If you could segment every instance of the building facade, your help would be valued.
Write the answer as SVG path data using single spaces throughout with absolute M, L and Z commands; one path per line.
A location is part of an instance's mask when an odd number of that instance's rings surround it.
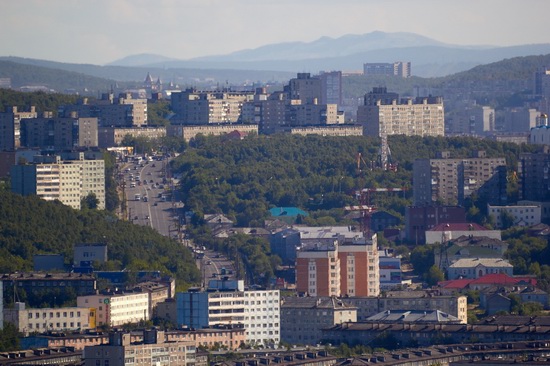
M 189 365 L 198 366 L 195 361 L 196 351 L 195 345 L 189 341 L 167 341 L 164 332 L 156 330 L 144 330 L 143 341 L 139 343 L 131 343 L 131 334 L 118 332 L 109 334 L 109 343 L 103 345 L 89 346 L 84 349 L 83 357 L 85 366 L 95 366 L 99 365 L 112 366 L 125 366 L 131 364 L 146 366 L 165 365 Z
M 534 201 L 550 201 L 550 176 L 548 173 L 550 169 L 550 146 L 545 145 L 541 147 L 540 151 L 536 153 L 521 153 L 518 170 L 518 174 L 520 181 L 520 199 Z
M 418 97 L 414 100 L 410 99 L 403 100 L 399 100 L 399 96 L 395 93 L 395 99 L 387 100 L 388 94 L 385 87 L 378 87 L 364 97 L 364 105 L 358 107 L 357 114 L 357 122 L 363 126 L 364 135 L 369 136 L 382 136 L 395 135 L 418 136 L 444 136 L 445 132 L 444 125 L 444 112 L 443 99 L 440 97 Z
M 130 323 L 135 323 L 142 321 L 150 320 L 149 305 L 149 294 L 145 292 L 118 291 L 107 293 L 77 297 L 77 306 L 80 307 L 95 309 L 96 315 L 96 324 L 99 326 L 106 325 L 114 327 Z
M 447 279 L 452 280 L 461 278 L 468 279 L 476 279 L 484 276 L 488 274 L 494 274 L 503 273 L 513 277 L 513 266 L 506 260 L 499 258 L 463 258 L 450 265 L 447 271 Z
M 322 341 L 322 329 L 331 327 L 337 324 L 348 321 L 353 322 L 357 321 L 357 310 L 352 306 L 345 303 L 341 300 L 334 297 L 289 297 L 283 299 L 281 307 L 281 341 L 292 344 L 307 345 L 315 345 Z
M 246 331 L 246 342 L 250 344 L 278 344 L 280 340 L 280 295 L 278 290 L 226 290 L 228 291 L 188 292 L 176 294 L 176 313 L 178 326 L 185 326 L 197 329 L 216 326 L 243 326 Z
M 542 207 L 539 205 L 525 205 L 503 206 L 496 206 L 488 205 L 487 208 L 488 215 L 492 216 L 497 228 L 502 229 L 504 228 L 505 220 L 503 216 L 505 211 L 512 221 L 508 225 L 512 224 L 512 226 L 522 226 L 527 227 L 536 225 L 541 223 L 542 215 Z
M 392 63 L 365 63 L 363 66 L 363 74 L 366 76 L 378 75 L 387 76 L 397 76 L 407 78 L 411 76 L 411 62 L 403 62 L 400 61 Z
M 0 113 L 0 151 L 11 151 L 17 149 L 21 146 L 21 119 L 30 119 L 37 118 L 36 108 L 32 105 L 29 112 L 19 111 L 17 107 L 13 106 L 11 110 L 12 111 Z
M 41 198 L 49 201 L 58 200 L 62 203 L 76 209 L 81 209 L 81 200 L 90 194 L 94 194 L 97 200 L 97 209 L 105 209 L 105 161 L 92 156 L 88 159 L 86 153 L 78 153 L 78 158 L 67 160 L 62 160 L 61 156 L 45 156 L 40 159 L 36 159 L 33 164 L 19 165 L 14 165 L 11 170 L 12 192 L 24 195 L 36 195 Z
M 306 243 L 302 237 L 302 246 L 297 253 L 296 262 L 296 290 L 300 293 L 304 293 L 310 296 L 378 296 L 380 289 L 377 237 L 375 233 L 370 240 L 361 237 L 350 240 L 343 237 L 318 238 Z
M 474 193 L 484 197 L 492 204 L 506 203 L 506 158 L 487 158 L 484 151 L 478 151 L 474 158 L 452 159 L 448 152 L 442 152 L 438 159 L 415 159 L 413 166 L 413 197 L 414 205 L 429 205 L 438 202 L 447 205 L 463 205 L 465 199 Z
M 47 308 L 26 308 L 25 303 L 15 303 L 13 308 L 8 308 L 4 309 L 4 321 L 9 322 L 15 325 L 18 331 L 27 335 L 34 332 L 40 333 L 49 332 L 78 331 L 89 329 L 95 326 L 94 321 L 90 322 L 90 309 L 77 307 Z
M 66 118 L 33 118 L 21 120 L 21 145 L 30 148 L 36 148 L 52 150 L 70 150 L 79 147 L 84 147 L 89 148 L 98 146 L 98 119 L 93 117 L 83 118 L 78 118 L 74 116 Z
M 456 317 L 463 323 L 467 323 L 467 296 L 455 295 L 444 296 L 427 291 L 388 291 L 385 295 L 376 297 L 355 297 L 343 298 L 344 302 L 356 308 L 357 308 L 357 321 L 361 322 L 366 320 L 369 317 L 384 311 L 401 310 L 438 310 Z

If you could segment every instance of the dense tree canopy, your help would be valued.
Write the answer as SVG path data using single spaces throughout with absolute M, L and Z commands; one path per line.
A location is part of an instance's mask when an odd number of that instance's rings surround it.
M 172 169 L 177 175 L 181 175 L 181 189 L 188 209 L 207 213 L 222 212 L 236 220 L 239 226 L 260 226 L 270 207 L 296 206 L 311 212 L 325 211 L 342 222 L 344 206 L 357 202 L 355 194 L 357 189 L 376 187 L 407 188 L 406 195 L 388 194 L 371 195 L 371 203 L 403 219 L 405 206 L 411 205 L 413 161 L 418 158 L 435 158 L 438 151 L 449 150 L 452 157 L 470 157 L 474 150 L 485 150 L 489 157 L 506 157 L 510 169 L 516 170 L 519 153 L 533 147 L 470 138 L 418 137 L 390 136 L 389 140 L 393 161 L 398 164 L 398 172 L 385 171 L 375 168 L 380 142 L 378 138 L 360 137 L 344 137 L 275 135 L 271 136 L 254 136 L 238 141 L 215 137 L 200 136 L 191 143 L 190 148 L 173 162 Z
M 191 252 L 175 241 L 161 235 L 149 227 L 138 226 L 118 219 L 105 211 L 89 210 L 77 211 L 58 202 L 47 202 L 36 197 L 22 197 L 5 191 L 0 193 L 0 272 L 5 273 L 32 270 L 32 258 L 34 254 L 49 254 L 56 253 L 64 255 L 66 264 L 72 263 L 74 245 L 81 243 L 94 243 L 107 242 L 108 248 L 109 262 L 107 266 L 112 269 L 159 270 L 165 274 L 175 276 L 181 287 L 199 282 L 200 274 L 197 269 Z

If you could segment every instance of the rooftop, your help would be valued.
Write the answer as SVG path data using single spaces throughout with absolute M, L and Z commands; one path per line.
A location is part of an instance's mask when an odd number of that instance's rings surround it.
M 513 268 L 513 266 L 507 261 L 501 258 L 462 258 L 451 264 L 449 268 L 472 268 L 481 265 L 488 267 L 500 267 Z

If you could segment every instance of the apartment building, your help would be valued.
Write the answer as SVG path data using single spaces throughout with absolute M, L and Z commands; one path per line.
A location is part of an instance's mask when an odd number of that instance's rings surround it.
M 444 110 L 443 99 L 440 97 L 418 97 L 414 100 L 410 99 L 399 100 L 399 96 L 394 93 L 388 93 L 385 87 L 375 87 L 372 92 L 366 94 L 364 98 L 364 105 L 358 107 L 357 114 L 357 122 L 363 126 L 365 136 L 382 136 L 395 135 L 418 136 L 444 136 Z M 393 94 L 394 99 L 388 99 Z
M 107 127 L 98 127 L 98 145 L 100 148 L 104 148 L 121 146 L 123 141 L 126 136 L 137 138 L 141 137 L 153 140 L 161 139 L 167 135 L 166 127 L 115 127 L 107 126 Z
M 458 206 L 453 206 L 424 205 L 420 206 L 410 206 L 406 208 L 405 215 L 405 231 L 407 240 L 420 244 L 424 244 L 426 239 L 425 235 L 426 231 L 442 223 L 462 223 L 466 222 L 466 215 L 464 207 Z
M 465 199 L 474 193 L 484 197 L 492 204 L 500 204 L 506 202 L 506 158 L 487 158 L 484 151 L 477 151 L 473 158 L 451 159 L 449 152 L 441 152 L 438 159 L 415 159 L 413 166 L 413 197 L 414 205 L 433 204 L 438 202 L 448 205 L 463 205 Z
M 73 307 L 51 308 L 26 308 L 25 303 L 16 302 L 13 308 L 4 308 L 4 321 L 14 324 L 18 331 L 27 335 L 34 332 L 41 333 L 50 331 L 55 332 L 85 330 L 95 327 L 94 318 L 89 315 L 94 313 L 87 308 Z
M 344 322 L 357 322 L 357 308 L 347 304 L 343 300 L 333 297 L 287 297 L 282 300 L 281 309 L 281 341 L 292 344 L 307 345 L 315 345 L 322 341 L 322 329 L 329 328 L 335 325 Z
M 112 92 L 102 94 L 101 99 L 91 102 L 86 98 L 81 99 L 78 104 L 62 106 L 59 110 L 59 117 L 68 117 L 75 116 L 78 118 L 97 118 L 100 127 L 141 127 L 147 125 L 147 99 L 143 98 L 134 98 L 131 93 L 120 93 L 117 98 Z
M 152 330 L 144 330 L 143 338 L 143 342 L 131 342 L 131 336 L 129 333 L 115 332 L 109 334 L 109 343 L 95 346 L 88 346 L 84 348 L 83 358 L 85 366 L 91 366 L 104 365 L 113 366 L 138 365 L 142 366 L 171 365 L 207 366 L 196 362 L 196 348 L 193 342 L 187 341 L 168 341 L 164 332 L 154 329 Z
M 254 92 L 245 91 L 241 92 L 227 90 L 215 91 L 199 91 L 191 88 L 181 92 L 173 92 L 171 95 L 171 106 L 173 111 L 176 115 L 172 120 L 172 124 L 185 125 L 199 125 L 236 123 L 240 121 L 242 107 L 245 102 L 253 101 L 254 97 Z
M 77 306 L 79 307 L 95 309 L 96 315 L 96 323 L 98 326 L 107 325 L 111 327 L 115 327 L 129 323 L 135 323 L 142 321 L 150 320 L 151 315 L 149 311 L 149 293 L 138 291 L 114 291 L 105 293 L 77 297 Z
M 310 296 L 377 296 L 379 292 L 379 271 L 377 237 L 375 233 L 370 239 L 366 239 L 361 236 L 349 240 L 342 236 L 315 239 L 310 241 L 302 239 L 302 245 L 296 256 L 296 288 L 299 293 L 306 293 Z
M 49 289 L 59 289 L 80 295 L 86 295 L 95 293 L 96 289 L 96 280 L 94 276 L 90 274 L 77 273 L 54 273 L 32 272 L 21 272 L 19 273 L 4 274 L 0 275 L 0 280 L 3 284 L 3 288 L 4 292 L 9 292 L 13 294 L 14 290 L 21 289 L 28 293 L 43 291 Z
M 62 203 L 76 209 L 81 209 L 81 200 L 91 193 L 98 199 L 98 209 L 105 209 L 105 162 L 101 159 L 95 159 L 93 155 L 81 152 L 77 155 L 67 156 L 71 159 L 62 160 L 62 156 L 47 156 L 37 157 L 32 164 L 20 165 L 14 165 L 11 169 L 11 178 L 12 192 L 24 195 L 36 195 L 41 198 L 49 201 L 58 200 Z
M 77 118 L 75 114 L 67 118 L 56 118 L 48 117 L 24 119 L 21 120 L 21 145 L 30 148 L 36 148 L 54 150 L 70 150 L 79 147 L 84 147 L 89 148 L 98 146 L 98 118 Z
M 520 199 L 534 201 L 550 201 L 550 177 L 549 173 L 550 169 L 550 146 L 546 145 L 541 147 L 540 152 L 532 153 L 521 153 L 518 169 L 518 174 L 520 181 Z
M 238 287 L 225 286 L 228 290 L 210 290 L 206 292 L 192 291 L 176 294 L 176 313 L 178 326 L 185 326 L 197 329 L 219 325 L 223 326 L 242 325 L 246 330 L 246 342 L 250 344 L 278 344 L 280 340 L 280 295 L 278 290 L 239 290 Z
M 0 113 L 0 151 L 9 151 L 17 149 L 20 147 L 21 129 L 21 119 L 28 119 L 37 118 L 37 114 L 35 106 L 31 106 L 30 111 L 19 111 L 17 106 L 13 106 L 10 111 Z
M 356 125 L 351 125 L 346 125 L 319 126 L 292 127 L 288 130 L 290 134 L 306 136 L 309 135 L 334 136 L 363 136 L 363 131 L 362 126 Z
M 397 76 L 407 78 L 411 76 L 411 62 L 405 62 L 400 61 L 392 63 L 367 63 L 363 64 L 363 74 L 366 76 L 378 75 L 387 76 Z
M 376 297 L 348 297 L 341 299 L 347 304 L 357 309 L 357 321 L 361 322 L 374 315 L 384 311 L 401 310 L 420 310 L 429 311 L 438 310 L 458 318 L 463 323 L 467 323 L 467 296 L 462 296 L 452 295 L 442 296 L 430 291 L 414 291 L 388 291 L 383 295 Z
M 258 134 L 258 125 L 252 124 L 236 124 L 230 123 L 228 124 L 220 124 L 198 125 L 193 126 L 183 125 L 172 125 L 167 128 L 167 134 L 170 136 L 174 136 L 182 139 L 188 142 L 193 139 L 198 135 L 211 136 L 220 136 L 229 134 L 235 131 L 244 134 Z

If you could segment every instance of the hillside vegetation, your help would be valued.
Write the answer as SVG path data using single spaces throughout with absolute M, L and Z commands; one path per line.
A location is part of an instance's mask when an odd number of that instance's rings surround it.
M 327 224 L 343 219 L 343 206 L 355 202 L 355 191 L 362 188 L 375 187 L 411 188 L 413 161 L 418 158 L 435 158 L 438 151 L 449 150 L 452 157 L 470 157 L 473 150 L 485 150 L 489 157 L 506 157 L 509 169 L 516 170 L 519 153 L 523 151 L 533 151 L 536 147 L 469 138 L 419 137 L 389 136 L 393 161 L 399 165 L 398 172 L 390 172 L 379 169 L 370 169 L 376 162 L 380 142 L 378 138 L 360 137 L 338 137 L 274 135 L 270 136 L 254 136 L 237 141 L 214 137 L 202 137 L 197 139 L 188 150 L 173 162 L 173 171 L 181 174 L 181 188 L 186 205 L 190 210 L 207 213 L 223 212 L 236 221 L 239 226 L 261 226 L 269 208 L 281 206 L 296 206 L 314 212 L 323 217 L 320 223 Z M 408 190 L 406 197 L 390 195 L 373 197 L 375 203 L 390 212 L 403 216 L 405 206 L 411 203 L 412 190 Z M 359 152 L 362 157 L 358 163 L 357 156 Z
M 74 245 L 82 243 L 107 243 L 109 260 L 102 268 L 112 270 L 158 270 L 167 275 L 174 276 L 178 281 L 178 286 L 184 287 L 200 282 L 200 274 L 197 269 L 191 252 L 175 241 L 161 235 L 151 228 L 134 225 L 126 221 L 120 220 L 107 212 L 92 210 L 75 210 L 58 202 L 48 202 L 33 196 L 23 197 L 1 190 L 0 195 L 0 273 L 32 270 L 32 258 L 34 254 L 63 254 L 66 264 L 72 263 Z

